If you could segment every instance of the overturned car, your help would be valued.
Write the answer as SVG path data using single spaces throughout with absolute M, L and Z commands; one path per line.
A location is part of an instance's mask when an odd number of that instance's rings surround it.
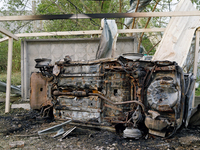
M 176 62 L 164 61 L 157 61 L 133 60 L 121 56 L 115 59 L 108 58 L 89 61 L 72 61 L 70 57 L 66 56 L 64 60 L 56 62 L 55 65 L 50 65 L 50 59 L 36 59 L 36 67 L 41 71 L 32 73 L 31 78 L 31 93 L 30 100 L 31 108 L 41 110 L 43 117 L 47 116 L 65 119 L 72 118 L 73 122 L 88 125 L 111 128 L 115 128 L 117 132 L 122 131 L 124 138 L 135 138 L 137 139 L 148 133 L 163 137 L 171 137 L 176 131 L 179 128 L 187 122 L 188 116 L 189 103 L 192 99 L 192 93 L 195 81 L 193 74 L 185 74 L 182 68 L 178 66 Z

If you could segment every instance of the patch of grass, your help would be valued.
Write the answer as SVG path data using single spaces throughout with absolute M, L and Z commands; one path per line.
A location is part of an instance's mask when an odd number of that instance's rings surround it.
M 6 93 L 0 92 L 0 98 L 6 98 Z
M 14 85 L 21 85 L 21 72 L 13 72 L 11 75 L 11 84 Z M 5 82 L 7 81 L 7 73 L 5 72 L 1 72 L 0 75 L 0 81 Z
M 195 92 L 195 96 L 200 96 L 200 87 L 196 88 Z
M 0 115 L 4 114 L 5 112 L 5 103 L 0 103 Z

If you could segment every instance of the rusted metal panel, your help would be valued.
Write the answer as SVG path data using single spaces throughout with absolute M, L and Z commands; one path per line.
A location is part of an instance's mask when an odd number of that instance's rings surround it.
M 41 109 L 42 103 L 43 105 L 46 101 L 47 103 L 48 97 L 48 89 L 47 87 L 48 81 L 52 79 L 52 77 L 48 78 L 45 77 L 41 74 L 43 73 L 32 73 L 30 81 L 31 83 L 30 100 L 30 105 L 32 109 Z
M 40 73 L 33 73 L 31 76 L 31 88 L 30 101 L 30 105 L 32 109 L 40 109 L 41 105 L 47 100 L 47 87 L 46 83 L 47 84 L 45 80 L 41 77 L 43 75 Z
M 75 96 L 60 96 L 58 97 L 58 101 L 60 105 L 58 105 L 55 107 L 55 111 L 54 113 L 57 117 L 65 119 L 66 118 L 71 118 L 75 120 L 79 120 L 84 121 L 91 119 L 96 120 L 100 119 L 100 115 L 101 111 L 100 106 L 100 101 L 98 97 L 97 96 L 93 96 L 83 97 L 85 95 L 75 94 L 73 95 Z

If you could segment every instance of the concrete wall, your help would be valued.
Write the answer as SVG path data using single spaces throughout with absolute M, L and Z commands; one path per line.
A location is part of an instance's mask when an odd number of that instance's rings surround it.
M 29 99 L 30 93 L 30 77 L 32 72 L 38 72 L 39 70 L 35 68 L 35 63 L 34 59 L 39 58 L 49 58 L 52 60 L 51 64 L 54 64 L 54 62 L 60 59 L 62 59 L 67 55 L 69 55 L 72 59 L 73 60 L 90 60 L 95 59 L 96 53 L 100 39 L 99 38 L 95 39 L 86 39 L 80 38 L 82 39 L 51 39 L 29 40 L 23 40 L 21 44 L 21 76 L 22 82 L 21 80 L 22 90 L 22 99 L 27 100 L 25 99 Z M 117 43 L 117 48 L 115 53 L 115 57 L 116 57 L 124 53 L 131 52 L 136 52 L 137 48 L 137 45 L 133 37 L 127 37 L 125 38 L 118 38 Z

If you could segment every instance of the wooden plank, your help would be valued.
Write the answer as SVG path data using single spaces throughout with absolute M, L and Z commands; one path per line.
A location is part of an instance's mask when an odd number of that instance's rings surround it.
M 147 32 L 164 32 L 165 30 L 165 28 L 150 28 L 146 29 L 144 28 L 142 29 L 122 29 L 118 30 L 118 33 L 134 33 Z
M 15 34 L 15 36 L 20 37 L 31 37 L 48 36 L 57 36 L 74 35 L 82 35 L 97 34 L 101 34 L 102 32 L 102 30 L 88 30 L 84 31 L 71 31 L 55 32 L 48 32 L 32 33 L 27 33 Z M 132 33 L 149 32 L 164 32 L 165 30 L 165 28 L 152 28 L 150 29 L 122 29 L 118 30 L 118 32 L 119 34 L 124 33 Z M 8 40 L 8 38 L 6 37 L 1 39 L 0 38 L 0 42 L 2 42 Z
M 1 38 L 0 41 L 0 43 L 9 39 L 8 37 L 4 37 L 6 38 Z
M 199 33 L 200 31 L 197 30 L 196 32 L 196 36 L 195 47 L 195 51 L 194 56 L 195 54 L 194 60 L 194 64 L 193 73 L 196 77 L 197 73 L 198 61 L 199 44 Z
M 6 84 L 7 82 L 6 91 L 6 98 L 5 109 L 5 113 L 9 113 L 10 109 L 10 101 L 11 85 L 11 80 L 12 64 L 12 58 L 13 42 L 13 38 L 9 37 L 8 48 L 8 58 L 7 73 L 7 80 Z
M 28 37 L 43 36 L 57 36 L 72 35 L 81 35 L 96 34 L 101 34 L 102 32 L 102 30 L 90 30 L 86 31 L 71 31 L 55 32 L 48 32 L 32 33 L 28 33 L 16 34 L 16 36 L 21 37 Z
M 199 45 L 199 40 L 200 34 L 199 36 L 200 32 L 198 29 L 196 32 L 196 34 L 195 47 L 194 60 L 193 73 L 196 78 L 197 76 L 197 71 L 198 63 L 198 59 Z M 192 106 L 194 109 L 195 103 L 195 87 L 193 91 L 193 97 Z
M 101 18 L 125 18 L 130 17 L 134 18 L 149 17 L 172 17 L 191 16 L 200 16 L 200 11 L 182 11 L 178 12 L 146 12 L 128 13 L 105 13 L 87 14 L 71 14 L 53 15 L 39 15 L 21 16 L 2 16 L 0 17 L 0 21 L 15 21 L 40 20 L 46 20 L 65 19 L 82 19 Z
M 18 37 L 10 32 L 1 27 L 0 26 L 0 31 L 3 35 L 4 34 L 9 37 L 15 39 L 13 40 L 18 40 Z

